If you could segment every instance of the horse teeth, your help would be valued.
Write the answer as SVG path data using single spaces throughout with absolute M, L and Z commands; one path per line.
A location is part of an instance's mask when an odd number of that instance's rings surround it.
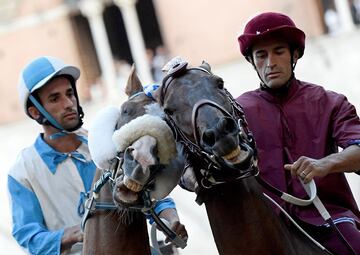
M 134 192 L 137 192 L 141 191 L 142 187 L 143 186 L 133 181 L 125 176 L 124 179 L 124 183 L 127 188 Z
M 231 161 L 236 159 L 239 155 L 241 151 L 240 152 L 240 147 L 238 146 L 237 148 L 228 154 L 222 157 L 226 160 L 227 160 Z

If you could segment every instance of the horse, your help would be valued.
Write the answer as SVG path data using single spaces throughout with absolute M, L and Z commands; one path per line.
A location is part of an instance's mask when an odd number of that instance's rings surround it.
M 236 254 L 330 254 L 326 250 L 317 246 L 291 225 L 285 223 L 281 218 L 276 215 L 269 202 L 263 195 L 261 187 L 255 177 L 259 172 L 257 165 L 256 150 L 256 144 L 247 125 L 243 110 L 224 87 L 224 80 L 212 73 L 210 65 L 204 61 L 199 67 L 188 67 L 188 62 L 177 59 L 167 65 L 168 73 L 164 78 L 161 87 L 153 94 L 165 112 L 167 121 L 172 128 L 178 143 L 182 143 L 186 150 L 188 165 L 186 172 L 190 171 L 198 184 L 193 186 L 197 194 L 197 202 L 205 205 L 212 232 L 219 254 L 225 255 Z
M 84 230 L 84 236 L 83 255 L 100 254 L 121 254 L 134 255 L 151 253 L 145 215 L 141 210 L 144 206 L 143 188 L 147 187 L 149 199 L 158 200 L 167 196 L 177 183 L 183 169 L 183 159 L 178 157 L 174 139 L 169 128 L 167 138 L 172 140 L 173 146 L 169 140 L 164 149 L 156 148 L 165 145 L 157 140 L 145 134 L 138 128 L 136 137 L 132 137 L 124 142 L 124 134 L 123 127 L 135 121 L 139 125 L 138 117 L 144 116 L 149 111 L 148 107 L 155 102 L 145 95 L 140 82 L 133 66 L 128 79 L 125 91 L 129 98 L 123 103 L 119 112 L 113 108 L 105 109 L 89 132 L 89 148 L 93 159 L 98 168 L 94 180 L 94 191 L 96 188 L 96 195 L 97 209 L 88 209 L 96 207 L 93 199 L 86 204 L 90 216 L 83 220 Z M 136 124 L 126 127 L 131 129 L 131 135 L 137 132 L 133 129 Z M 107 131 L 94 131 L 102 128 L 104 125 Z M 148 116 L 147 120 L 154 121 L 154 117 Z M 116 169 L 112 172 L 106 171 L 102 169 Z M 166 133 L 157 139 L 163 139 Z M 117 151 L 123 151 L 120 155 Z

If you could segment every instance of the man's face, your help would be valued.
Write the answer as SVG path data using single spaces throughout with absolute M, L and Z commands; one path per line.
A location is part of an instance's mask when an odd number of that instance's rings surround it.
M 275 38 L 269 38 L 269 39 L 257 42 L 253 47 L 252 51 L 252 55 L 255 67 L 259 74 L 263 82 L 269 87 L 273 89 L 279 88 L 285 85 L 290 78 L 292 74 L 291 59 L 291 55 L 290 51 L 289 46 L 286 42 Z M 298 61 L 297 60 L 297 50 L 294 56 L 294 62 Z
M 40 102 L 48 113 L 65 129 L 70 129 L 75 127 L 79 122 L 79 118 L 77 106 L 77 101 L 75 96 L 74 91 L 69 80 L 63 77 L 57 77 L 47 83 L 44 87 L 40 88 L 38 93 Z

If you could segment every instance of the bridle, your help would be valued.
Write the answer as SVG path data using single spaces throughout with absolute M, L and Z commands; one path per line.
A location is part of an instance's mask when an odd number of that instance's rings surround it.
M 192 111 L 192 130 L 194 137 L 195 143 L 191 141 L 177 125 L 169 114 L 165 111 L 165 116 L 166 120 L 173 131 L 176 141 L 182 144 L 186 150 L 191 162 L 195 162 L 194 168 L 200 169 L 201 178 L 200 183 L 200 189 L 197 193 L 196 203 L 203 204 L 202 194 L 205 189 L 209 189 L 217 185 L 223 184 L 254 176 L 260 185 L 285 201 L 302 206 L 309 204 L 315 199 L 311 196 L 310 200 L 305 200 L 299 199 L 279 190 L 267 182 L 259 176 L 259 170 L 257 166 L 257 157 L 255 141 L 251 132 L 249 131 L 242 107 L 237 103 L 228 91 L 224 88 L 226 96 L 232 107 L 233 114 L 231 114 L 218 104 L 210 100 L 202 99 L 195 104 Z M 199 108 L 205 105 L 213 107 L 219 110 L 226 116 L 238 120 L 239 134 L 239 140 L 244 147 L 250 152 L 248 157 L 242 165 L 238 167 L 239 169 L 236 175 L 224 175 L 227 166 L 220 163 L 218 158 L 214 155 L 205 151 L 200 144 L 196 121 Z M 169 87 L 174 80 L 192 70 L 198 70 L 204 72 L 209 75 L 213 74 L 206 69 L 199 67 L 195 67 L 187 68 L 188 63 L 184 61 L 173 66 L 163 80 L 161 88 L 160 101 L 163 106 L 164 98 Z M 325 217 L 322 215 L 324 219 L 335 231 L 341 240 L 351 253 L 356 254 L 345 238 L 334 223 L 330 215 Z M 313 204 L 317 207 L 322 204 L 318 197 L 314 196 L 318 201 Z M 326 211 L 325 207 L 321 209 L 317 208 L 320 213 Z M 324 247 L 324 251 L 330 254 Z
M 191 162 L 196 162 L 195 168 L 200 170 L 201 179 L 200 182 L 202 188 L 209 189 L 218 185 L 258 175 L 259 171 L 257 165 L 255 142 L 252 134 L 249 130 L 245 119 L 244 112 L 241 107 L 234 99 L 228 91 L 224 87 L 225 94 L 231 105 L 232 115 L 222 106 L 213 101 L 206 99 L 202 99 L 195 103 L 192 112 L 192 130 L 195 142 L 191 141 L 178 126 L 169 114 L 165 111 L 165 119 L 173 131 L 176 141 L 183 145 Z M 197 116 L 200 108 L 206 105 L 213 107 L 222 112 L 227 117 L 237 120 L 239 131 L 239 143 L 242 149 L 248 152 L 247 158 L 235 169 L 224 163 L 222 159 L 202 148 L 197 128 Z M 204 72 L 209 75 L 214 75 L 206 69 L 198 67 L 187 68 L 187 62 L 181 62 L 170 69 L 168 73 L 164 78 L 161 88 L 160 97 L 161 104 L 164 104 L 164 99 L 168 89 L 176 78 L 178 78 L 190 71 L 199 71 Z
M 122 157 L 118 154 L 112 161 L 111 168 L 102 170 L 102 174 L 99 179 L 95 183 L 91 192 L 86 194 L 87 198 L 83 205 L 84 207 L 84 213 L 82 217 L 81 228 L 84 232 L 85 228 L 86 221 L 91 217 L 91 215 L 97 211 L 108 210 L 114 211 L 118 209 L 117 205 L 113 203 L 107 203 L 99 201 L 99 194 L 101 190 L 105 184 L 109 184 L 111 186 L 111 190 L 113 190 L 114 185 L 116 178 L 117 173 L 121 165 Z
M 119 176 L 125 174 L 126 165 L 124 164 L 125 156 L 125 151 L 120 151 L 111 161 L 111 165 L 106 169 L 101 169 L 102 173 L 99 179 L 95 183 L 91 192 L 85 193 L 86 201 L 82 204 L 82 208 L 80 209 L 83 213 L 81 224 L 81 228 L 84 232 L 87 220 L 97 211 L 101 211 L 106 210 L 111 211 L 115 211 L 120 208 L 113 202 L 106 202 L 100 201 L 99 196 L 101 189 L 106 185 L 110 185 L 110 191 L 114 190 L 116 181 Z M 139 211 L 146 214 L 151 215 L 151 216 L 156 224 L 158 229 L 162 230 L 167 237 L 175 244 L 179 247 L 184 248 L 187 246 L 186 242 L 181 238 L 164 223 L 156 213 L 154 208 L 157 201 L 150 197 L 150 192 L 153 185 L 154 177 L 159 171 L 154 171 L 150 175 L 149 179 L 143 186 L 142 190 L 139 195 L 140 197 L 140 203 L 133 205 L 122 205 L 128 209 L 134 211 Z M 139 92 L 130 97 L 129 99 L 133 98 L 145 92 Z

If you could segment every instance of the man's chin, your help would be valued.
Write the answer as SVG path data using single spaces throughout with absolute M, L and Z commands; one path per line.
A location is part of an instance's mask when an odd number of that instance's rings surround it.
M 267 83 L 266 85 L 270 88 L 275 90 L 278 89 L 282 88 L 282 87 L 287 83 L 282 81 L 282 80 L 272 80 L 268 82 Z
M 61 126 L 66 130 L 71 130 L 75 129 L 78 125 L 79 124 L 79 120 L 78 118 L 70 121 L 68 121 Z

